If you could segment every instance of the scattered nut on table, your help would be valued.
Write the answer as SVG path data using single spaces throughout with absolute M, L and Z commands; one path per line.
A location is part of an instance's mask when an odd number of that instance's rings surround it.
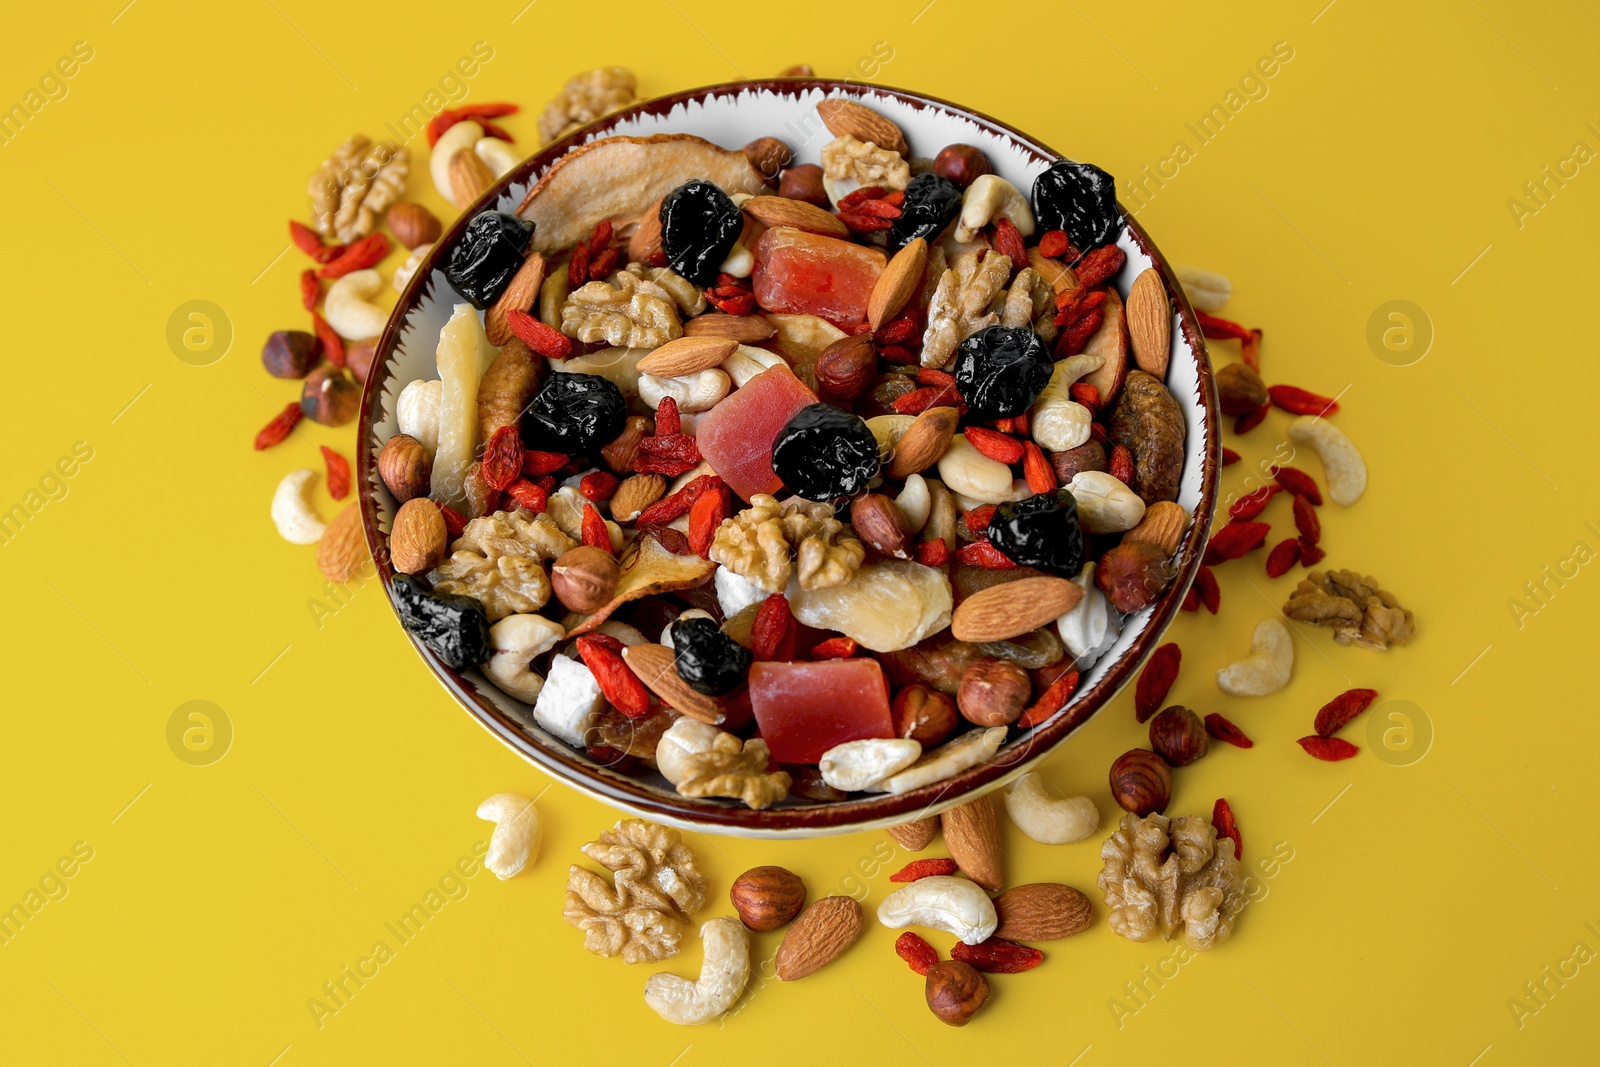
M 750 970 L 749 936 L 741 922 L 727 917 L 718 917 L 704 923 L 700 931 L 703 953 L 702 967 L 696 982 L 664 972 L 652 975 L 647 981 L 644 995 L 646 1003 L 666 1021 L 682 1025 L 698 1025 L 714 1021 L 726 1013 L 738 999 L 747 984 Z
M 1408 643 L 1414 631 L 1414 616 L 1402 607 L 1395 596 L 1379 587 L 1378 580 L 1351 570 L 1324 571 L 1313 571 L 1300 582 L 1283 609 L 1285 617 L 1333 628 L 1337 643 L 1379 651 Z
M 1266 619 L 1257 624 L 1253 635 L 1250 654 L 1218 670 L 1216 678 L 1219 689 L 1231 696 L 1264 696 L 1281 690 L 1290 681 L 1294 660 L 1293 639 L 1283 623 L 1275 619 Z
M 275 490 L 270 509 L 271 517 L 280 536 L 292 544 L 308 545 L 318 543 L 327 525 L 318 517 L 307 497 L 307 492 L 316 475 L 311 469 L 302 468 L 285 475 Z
M 1363 493 L 1367 484 L 1367 468 L 1360 451 L 1345 433 L 1325 418 L 1307 415 L 1298 417 L 1290 423 L 1286 434 L 1292 442 L 1312 448 L 1318 455 L 1324 467 L 1330 498 L 1342 506 L 1351 506 Z
M 581 850 L 613 873 L 610 880 L 586 868 L 573 865 L 567 883 L 564 916 L 568 923 L 584 932 L 586 950 L 604 957 L 621 955 L 627 963 L 663 960 L 679 952 L 686 922 L 704 904 L 707 882 L 693 855 L 675 830 L 636 819 L 625 819 Z
M 1205 952 L 1229 938 L 1235 918 L 1247 902 L 1239 863 L 1232 847 L 1218 847 L 1214 830 L 1199 816 L 1166 817 L 1154 814 L 1141 818 L 1128 813 L 1102 847 L 1103 868 L 1097 879 L 1110 912 L 1108 922 L 1114 933 L 1133 941 L 1148 941 L 1160 934 L 1181 938 L 1190 948 Z
M 476 813 L 478 817 L 495 823 L 484 865 L 501 880 L 512 878 L 527 866 L 537 854 L 541 836 L 541 823 L 533 801 L 519 794 L 506 792 L 494 795 L 481 802 Z
M 1058 798 L 1047 793 L 1037 772 L 1028 772 L 1017 779 L 1005 792 L 1005 807 L 1012 821 L 1029 838 L 1042 844 L 1065 844 L 1082 840 L 1094 834 L 1099 824 L 1099 814 L 1092 800 L 1086 797 Z
M 889 894 L 880 905 L 877 914 L 881 925 L 895 929 L 913 925 L 934 928 L 953 934 L 966 944 L 978 944 L 992 935 L 998 924 L 998 918 L 992 902 L 984 889 L 966 878 L 938 875 L 921 878 Z

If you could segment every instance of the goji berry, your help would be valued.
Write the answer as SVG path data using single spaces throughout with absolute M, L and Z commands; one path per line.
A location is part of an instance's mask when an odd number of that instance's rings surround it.
M 1272 406 L 1269 402 L 1252 411 L 1237 417 L 1234 424 L 1233 431 L 1236 435 L 1246 434 L 1261 424 L 1265 419 Z
M 338 256 L 321 267 L 319 273 L 322 278 L 335 279 L 355 271 L 371 267 L 382 261 L 390 253 L 391 247 L 388 237 L 381 233 L 372 233 L 349 245 Z
M 1323 503 L 1320 489 L 1312 476 L 1301 470 L 1291 467 L 1274 465 L 1269 470 L 1277 482 L 1294 495 L 1305 498 L 1312 505 L 1319 506 Z
M 290 220 L 288 224 L 291 241 L 303 253 L 314 256 L 322 251 L 325 247 L 322 238 L 315 230 L 295 220 Z
M 346 246 L 337 244 L 326 246 L 311 254 L 311 258 L 319 264 L 326 264 L 337 258 L 345 251 Z
M 1082 318 L 1092 310 L 1103 306 L 1107 299 L 1105 290 L 1087 288 L 1080 286 L 1063 292 L 1056 297 L 1055 305 L 1058 313 L 1056 320 L 1057 327 L 1064 327 Z
M 768 596 L 758 609 L 751 630 L 752 653 L 757 660 L 768 661 L 793 659 L 795 625 L 788 601 L 782 593 L 775 593 Z
M 915 561 L 926 566 L 944 566 L 949 560 L 949 549 L 943 537 L 918 544 L 915 551 Z
M 888 190 L 883 186 L 867 186 L 855 190 L 847 194 L 838 201 L 837 205 L 840 209 L 849 210 L 867 201 L 886 197 Z
M 306 311 L 314 311 L 317 301 L 321 295 L 320 281 L 315 270 L 308 268 L 301 272 L 299 281 L 302 303 Z
M 568 265 L 568 281 L 570 286 L 575 289 L 581 287 L 588 279 L 589 252 L 587 244 L 580 240 L 575 246 L 571 254 Z
M 620 639 L 610 634 L 598 633 L 587 635 L 593 642 L 621 656 L 624 646 Z
M 958 406 L 960 402 L 959 394 L 951 385 L 940 387 L 920 387 L 895 399 L 891 405 L 896 413 L 915 415 L 933 407 L 942 406 Z
M 749 315 L 756 307 L 755 297 L 752 291 L 740 289 L 736 295 L 725 296 L 708 292 L 706 295 L 707 303 L 726 314 L 737 316 Z
M 1091 250 L 1080 258 L 1074 268 L 1081 287 L 1092 288 L 1100 285 L 1121 270 L 1126 261 L 1126 254 L 1118 245 L 1108 244 Z
M 695 437 L 680 432 L 666 435 L 659 434 L 642 438 L 639 443 L 639 452 L 641 456 L 649 456 L 688 462 L 691 467 L 698 464 L 702 458 Z
M 1228 523 L 1213 534 L 1207 547 L 1203 561 L 1209 567 L 1221 562 L 1240 558 L 1261 545 L 1270 531 L 1270 524 L 1262 522 L 1246 522 Z
M 1027 265 L 1028 261 L 1027 247 L 1019 230 L 1010 220 L 1002 217 L 995 224 L 995 233 L 992 243 L 995 251 L 1010 258 L 1013 271 Z
M 298 402 L 291 402 L 265 426 L 257 434 L 254 441 L 254 449 L 258 451 L 273 447 L 286 439 L 303 416 L 302 408 Z
M 1297 495 L 1293 497 L 1293 514 L 1295 525 L 1302 541 L 1316 544 L 1320 542 L 1321 531 L 1320 520 L 1312 505 L 1305 497 Z
M 1236 860 L 1242 859 L 1242 837 L 1238 829 L 1235 818 L 1230 806 L 1225 798 L 1219 798 L 1215 803 L 1212 815 L 1212 823 L 1218 839 L 1228 839 L 1233 842 Z
M 854 212 L 843 212 L 837 216 L 847 227 L 852 233 L 859 234 L 881 231 L 891 229 L 892 219 Z
M 897 207 L 903 207 L 905 196 L 904 190 L 897 190 L 888 193 L 880 199 L 885 202 L 893 205 Z
M 668 262 L 664 251 L 656 250 L 650 254 L 646 262 L 648 266 L 659 268 L 666 267 Z
M 590 279 L 603 278 L 615 271 L 620 260 L 620 254 L 617 248 L 605 248 L 592 258 L 589 269 Z
M 615 492 L 619 484 L 619 479 L 609 472 L 596 470 L 584 475 L 580 481 L 578 488 L 580 494 L 589 500 L 596 502 L 608 500 Z
M 427 123 L 425 131 L 430 147 L 434 146 L 442 135 L 452 126 L 461 120 L 462 116 L 458 111 L 451 109 L 444 109 Z
M 641 455 L 636 459 L 633 469 L 639 473 L 655 473 L 674 478 L 684 474 L 698 466 L 698 460 L 680 460 L 668 457 Z
M 609 530 L 603 518 L 593 503 L 585 503 L 581 524 L 581 541 L 583 545 L 600 548 L 608 552 L 612 552 L 612 543 Z
M 1226 467 L 1238 462 L 1240 458 L 1240 454 L 1230 448 L 1224 446 L 1221 450 L 1221 458 L 1220 467 Z
M 1179 672 L 1182 656 L 1180 647 L 1175 642 L 1167 642 L 1154 652 L 1137 680 L 1135 696 L 1136 722 L 1145 723 L 1161 708 Z
M 1370 707 L 1378 695 L 1375 689 L 1351 689 L 1337 696 L 1321 708 L 1316 716 L 1314 729 L 1317 735 L 1324 738 L 1331 737 Z
M 1057 472 L 1038 444 L 1030 440 L 1023 443 L 1023 469 L 1024 479 L 1031 492 L 1038 494 L 1054 492 L 1059 486 Z
M 1054 354 L 1056 359 L 1066 358 L 1080 353 L 1103 322 L 1104 314 L 1103 309 L 1097 307 L 1082 318 L 1066 327 L 1058 338 Z
M 321 343 L 324 357 L 335 367 L 344 367 L 346 362 L 346 351 L 342 340 L 321 315 L 313 311 L 311 315 L 315 334 Z
M 608 247 L 612 241 L 614 232 L 613 225 L 609 219 L 602 219 L 594 225 L 588 243 L 591 252 Z
M 467 524 L 466 518 L 452 507 L 444 504 L 438 504 L 438 508 L 446 524 L 448 538 L 452 542 L 461 536 Z
M 1108 438 L 1108 432 L 1103 424 L 1098 422 L 1091 422 L 1089 429 L 1091 439 L 1099 443 L 1103 446 L 1109 443 Z
M 906 883 L 915 881 L 925 877 L 953 875 L 960 869 L 954 858 L 927 858 L 913 861 L 898 871 L 890 875 L 889 882 Z
M 351 473 L 348 461 L 341 455 L 326 445 L 321 445 L 319 449 L 325 461 L 326 473 L 326 483 L 329 494 L 333 500 L 342 500 L 349 494 L 351 487 Z
M 843 636 L 828 639 L 818 643 L 811 651 L 811 658 L 818 661 L 840 659 L 847 659 L 853 656 L 857 650 L 857 643 L 854 639 Z
M 990 569 L 1013 569 L 1018 565 L 987 541 L 975 541 L 959 549 L 956 554 L 959 561 L 965 564 Z
M 1234 339 L 1243 340 L 1251 337 L 1251 331 L 1238 323 L 1196 311 L 1196 317 L 1206 338 L 1211 339 Z
M 677 519 L 688 511 L 692 502 L 685 491 L 681 490 L 657 501 L 642 511 L 636 520 L 636 526 L 645 526 L 664 525 Z
M 725 491 L 720 490 L 703 493 L 691 504 L 689 515 L 688 543 L 692 552 L 702 558 L 708 558 L 708 554 L 718 528 L 727 516 L 727 504 Z
M 536 354 L 548 359 L 564 359 L 572 354 L 572 340 L 527 312 L 516 310 L 506 312 L 506 325 L 517 338 L 521 340 Z
M 664 436 L 673 436 L 681 433 L 681 417 L 677 403 L 672 396 L 664 396 L 655 412 L 654 429 L 655 435 Z
M 1300 546 L 1300 562 L 1308 568 L 1313 567 L 1325 557 L 1327 553 L 1318 544 L 1302 540 Z
M 1025 710 L 1015 724 L 1020 728 L 1030 728 L 1041 724 L 1061 709 L 1076 690 L 1080 680 L 1080 673 L 1075 670 L 1070 670 L 1055 680 L 1039 697 L 1036 701 Z
M 933 946 L 920 936 L 912 931 L 906 931 L 897 938 L 894 946 L 897 955 L 909 964 L 914 973 L 925 976 L 932 967 L 939 962 L 938 952 Z
M 1214 574 L 1209 566 L 1203 564 L 1197 572 L 1193 588 L 1197 593 L 1200 601 L 1207 609 L 1210 614 L 1216 615 L 1220 606 L 1220 589 Z
M 920 385 L 931 386 L 955 386 L 956 380 L 953 375 L 935 368 L 920 368 L 917 373 L 917 380 Z
M 907 309 L 873 334 L 874 343 L 880 346 L 894 346 L 906 344 L 921 336 L 922 322 L 914 309 Z
M 1275 385 L 1268 388 L 1269 396 L 1272 404 L 1291 414 L 1300 415 L 1326 415 L 1336 413 L 1339 409 L 1338 401 L 1294 386 L 1284 385 Z
M 964 431 L 967 442 L 981 454 L 990 459 L 1008 466 L 1020 462 L 1023 456 L 1022 443 L 1013 438 L 1001 433 L 980 427 L 972 426 Z
M 919 357 L 917 352 L 904 345 L 896 344 L 882 345 L 878 350 L 879 358 L 886 362 L 899 365 L 910 365 L 916 363 Z
M 590 671 L 606 700 L 630 719 L 636 719 L 650 713 L 650 696 L 648 688 L 632 671 L 618 652 L 595 639 L 600 635 L 589 634 L 577 639 L 576 646 L 581 658 Z
M 524 477 L 517 479 L 505 487 L 504 494 L 515 502 L 518 508 L 536 513 L 544 513 L 548 504 L 548 490 L 536 484 Z
M 1263 335 L 1263 331 L 1257 328 L 1252 328 L 1248 337 L 1241 338 L 1241 351 L 1243 362 L 1251 368 L 1259 372 L 1260 368 L 1260 345 Z
M 1053 259 L 1059 258 L 1071 247 L 1069 235 L 1064 230 L 1051 230 L 1044 233 L 1041 237 L 1037 247 L 1041 256 Z
M 1289 572 L 1300 559 L 1300 544 L 1296 538 L 1288 538 L 1276 545 L 1269 554 L 1265 564 L 1266 573 L 1269 578 L 1277 578 Z
M 1199 607 L 1199 599 L 1194 587 L 1192 585 L 1185 593 L 1184 599 L 1180 606 L 1180 611 L 1185 612 L 1196 612 Z
M 493 490 L 502 491 L 523 473 L 524 452 L 517 428 L 507 424 L 495 430 L 486 443 L 480 467 L 479 476 L 484 485 Z
M 850 213 L 858 216 L 888 220 L 898 219 L 902 213 L 901 207 L 885 197 L 880 199 L 865 201 L 852 207 Z
M 1043 962 L 1044 956 L 1040 950 L 1001 938 L 991 937 L 975 946 L 960 941 L 951 949 L 951 958 L 968 964 L 977 970 L 989 973 L 1018 973 L 1032 969 Z
M 1120 443 L 1114 446 L 1108 459 L 1108 472 L 1113 477 L 1131 487 L 1133 481 L 1136 475 L 1136 468 L 1131 450 L 1125 445 Z
M 1359 747 L 1338 737 L 1321 737 L 1313 735 L 1297 739 L 1297 743 L 1309 754 L 1320 760 L 1334 762 L 1351 758 L 1359 752 Z
M 1210 713 L 1203 718 L 1206 731 L 1210 737 L 1242 749 L 1253 748 L 1253 742 L 1239 727 L 1223 716 L 1217 713 Z
M 1282 491 L 1282 487 L 1278 485 L 1268 485 L 1253 491 L 1235 500 L 1229 510 L 1230 519 L 1235 522 L 1246 521 L 1256 518 L 1263 512 L 1273 496 Z
M 968 531 L 975 537 L 983 537 L 992 519 L 997 506 L 985 504 L 974 508 L 962 514 L 962 521 Z
M 565 466 L 570 459 L 566 454 L 524 449 L 522 453 L 521 471 L 524 476 L 531 479 L 549 475 Z
M 1072 383 L 1069 389 L 1069 394 L 1072 400 L 1091 410 L 1097 409 L 1100 404 L 1100 395 L 1097 387 L 1090 383 L 1080 381 Z
M 485 102 L 473 104 L 466 104 L 456 109 L 456 114 L 464 118 L 473 118 L 478 119 L 502 117 L 518 113 L 521 107 L 517 104 L 504 102 Z

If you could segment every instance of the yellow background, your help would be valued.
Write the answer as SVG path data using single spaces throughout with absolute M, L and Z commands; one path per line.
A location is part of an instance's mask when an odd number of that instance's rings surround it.
M 1595 582 L 1585 562 L 1600 545 L 1592 314 L 1600 178 L 1583 166 L 1520 224 L 1507 201 L 1600 134 L 1594 6 L 1485 0 L 1249 2 L 1207 18 L 1193 5 L 927 3 L 724 5 L 507 0 L 450 5 L 100 0 L 14 9 L 0 38 L 0 104 L 18 101 L 80 40 L 94 55 L 0 152 L 6 213 L 7 413 L 0 421 L 0 509 L 22 501 L 80 441 L 94 454 L 0 551 L 6 611 L 0 906 L 20 902 L 78 841 L 94 855 L 0 952 L 0 1060 L 10 1063 L 715 1063 L 1081 1063 L 1179 1062 L 1508 1064 L 1590 1060 L 1599 982 L 1600 872 L 1592 842 Z M 480 39 L 494 48 L 468 98 L 523 103 L 509 127 L 529 147 L 541 105 L 571 73 L 605 63 L 632 66 L 647 94 L 775 71 L 796 62 L 963 101 L 1127 179 L 1187 142 L 1195 154 L 1139 213 L 1168 256 L 1227 272 L 1237 289 L 1229 315 L 1266 329 L 1266 378 L 1342 395 L 1339 421 L 1368 455 L 1372 487 L 1354 509 L 1322 508 L 1330 562 L 1377 574 L 1419 617 L 1414 645 L 1382 655 L 1334 646 L 1325 631 L 1301 631 L 1293 685 L 1259 702 L 1222 699 L 1209 676 L 1283 600 L 1294 579 L 1266 580 L 1259 555 L 1222 568 L 1222 614 L 1183 616 L 1171 631 L 1187 662 L 1172 699 L 1234 717 L 1258 742 L 1180 771 L 1172 812 L 1206 812 L 1219 794 L 1234 802 L 1258 895 L 1228 945 L 1151 981 L 1173 948 L 1116 939 L 1105 926 L 1047 948 L 1044 968 L 995 981 L 993 1006 L 961 1032 L 937 1024 L 881 927 L 825 972 L 791 987 L 760 983 L 722 1028 L 674 1029 L 642 1005 L 646 968 L 589 956 L 558 913 L 567 864 L 615 815 L 520 763 L 453 704 L 408 646 L 376 586 L 352 587 L 319 626 L 308 602 L 328 597 L 309 550 L 282 543 L 266 517 L 273 485 L 327 442 L 350 455 L 354 430 L 312 427 L 279 450 L 252 453 L 251 435 L 297 391 L 263 374 L 256 353 L 269 330 L 304 327 L 283 220 L 305 216 L 305 175 L 352 130 L 380 135 Z M 536 869 L 506 884 L 482 872 L 320 1029 L 306 1004 L 430 890 L 487 832 L 474 806 L 501 789 L 538 795 L 547 830 Z M 819 895 L 860 890 L 873 908 L 904 857 L 874 834 L 782 845 L 690 836 L 722 902 L 731 878 L 753 864 L 787 864 Z M 1348 729 L 1363 753 L 1343 765 L 1314 763 L 1294 745 L 1323 701 L 1353 684 L 1414 705 L 1409 725 L 1430 751 Z M 1126 694 L 1047 762 L 1050 783 L 1095 798 L 1109 822 L 1105 767 L 1142 738 Z M 180 361 L 165 339 L 170 314 L 191 299 L 215 302 L 232 325 L 232 347 L 206 367 Z M 223 760 L 192 767 L 168 748 L 167 720 L 191 699 L 223 708 L 235 736 Z M 1379 360 L 1367 339 L 1369 317 L 1395 298 L 1416 303 L 1435 335 L 1425 359 L 1406 367 Z M 1092 890 L 1097 846 L 1039 847 L 1007 829 L 1010 881 L 1058 879 Z M 1203 147 L 1188 129 L 1282 40 L 1294 57 Z M 1275 413 L 1224 474 L 1230 492 L 1280 443 L 1287 418 Z M 1538 604 L 1523 591 L 1547 566 L 1567 573 Z M 1518 1017 L 1508 1003 L 1532 980 L 1548 991 Z M 410 190 L 442 212 L 418 155 Z M 1289 511 L 1281 500 L 1266 515 L 1282 537 Z M 694 947 L 667 966 L 692 975 Z

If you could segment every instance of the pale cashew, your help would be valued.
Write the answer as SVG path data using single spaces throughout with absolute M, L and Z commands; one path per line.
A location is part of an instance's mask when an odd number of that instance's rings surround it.
M 501 139 L 493 137 L 482 137 L 472 146 L 475 153 L 486 165 L 496 179 L 501 177 L 516 167 L 521 161 L 521 157 L 509 143 Z
M 968 442 L 964 434 L 958 434 L 952 438 L 949 448 L 937 462 L 940 477 L 951 491 L 959 495 L 987 504 L 999 504 L 1011 498 L 1013 477 L 1009 467 L 982 454 Z
M 431 454 L 436 450 L 439 430 L 439 412 L 442 401 L 442 381 L 438 379 L 430 380 L 417 379 L 406 385 L 397 398 L 395 414 L 399 432 L 410 436 L 418 441 Z
M 451 159 L 457 151 L 472 147 L 485 135 L 482 126 L 473 120 L 464 120 L 454 124 L 441 135 L 433 147 L 429 162 L 430 176 L 439 194 L 450 204 L 456 204 L 454 189 L 450 180 L 449 165 Z
M 492 655 L 484 666 L 484 672 L 491 682 L 510 696 L 530 704 L 536 702 L 545 678 L 531 669 L 531 661 L 555 647 L 565 636 L 565 629 L 557 622 L 535 614 L 514 614 L 502 618 L 491 627 L 489 632 Z
M 924 754 L 917 763 L 885 780 L 882 784 L 883 791 L 897 795 L 953 776 L 990 758 L 1006 740 L 1006 727 L 972 730 L 945 744 Z
M 1121 532 L 1131 529 L 1142 519 L 1145 509 L 1144 501 L 1122 482 L 1108 473 L 1099 471 L 1080 471 L 1068 485 L 1077 503 L 1080 521 L 1087 532 L 1098 534 Z
M 700 931 L 703 950 L 702 968 L 696 982 L 664 972 L 652 975 L 646 982 L 645 1002 L 665 1020 L 682 1025 L 696 1025 L 711 1022 L 725 1014 L 739 998 L 748 982 L 750 967 L 749 935 L 741 921 L 726 916 L 704 922 Z
M 919 474 L 912 474 L 906 479 L 901 492 L 894 499 L 904 521 L 905 531 L 908 536 L 920 532 L 928 519 L 931 508 L 931 496 L 925 479 Z
M 639 374 L 639 396 L 650 408 L 655 409 L 666 396 L 672 396 L 681 412 L 696 413 L 708 410 L 727 395 L 732 384 L 727 373 L 718 368 L 709 368 L 692 374 L 668 378 L 663 378 L 648 374 Z
M 661 735 L 656 751 L 656 756 L 658 767 L 663 776 L 676 787 L 688 776 L 685 762 L 689 757 L 710 751 L 717 737 L 724 732 L 716 727 L 683 716 Z
M 1251 654 L 1217 671 L 1216 683 L 1219 689 L 1230 696 L 1264 696 L 1279 691 L 1287 685 L 1291 677 L 1294 657 L 1292 636 L 1282 622 L 1270 618 L 1259 622 L 1253 634 Z
M 952 876 L 937 875 L 921 878 L 892 893 L 880 904 L 877 915 L 881 924 L 892 929 L 916 925 L 944 931 L 953 934 L 966 944 L 976 945 L 990 937 L 998 927 L 998 917 L 992 901 L 981 887 L 968 879 Z
M 434 246 L 431 242 L 413 248 L 408 257 L 395 272 L 392 279 L 392 286 L 396 292 L 403 292 L 412 279 L 424 259 Z
M 495 823 L 484 865 L 501 880 L 509 879 L 519 873 L 536 855 L 541 839 L 541 823 L 533 801 L 516 793 L 507 792 L 494 795 L 483 801 L 476 810 L 477 817 Z
M 909 738 L 873 738 L 846 742 L 835 746 L 821 756 L 818 767 L 824 781 L 833 788 L 846 792 L 878 789 L 884 780 L 915 763 L 921 754 L 921 743 Z
M 673 628 L 678 622 L 698 618 L 715 619 L 710 613 L 702 609 L 690 608 L 682 612 L 663 629 L 660 638 L 659 643 L 667 648 L 675 650 L 675 644 L 672 635 Z
M 1085 592 L 1076 605 L 1057 620 L 1057 628 L 1064 645 L 1075 659 L 1080 670 L 1088 667 L 1114 643 L 1121 629 L 1113 623 L 1107 600 L 1094 581 L 1095 562 L 1086 563 L 1074 582 L 1084 588 Z
M 1326 419 L 1314 416 L 1301 416 L 1291 422 L 1287 431 L 1289 439 L 1296 444 L 1311 447 L 1321 459 L 1327 479 L 1330 499 L 1342 506 L 1351 506 L 1363 493 L 1367 484 L 1367 469 L 1361 453 L 1348 436 Z
M 364 340 L 377 337 L 383 331 L 389 313 L 369 300 L 382 290 L 383 282 L 378 270 L 367 269 L 350 272 L 332 283 L 324 297 L 323 316 L 336 333 L 348 340 Z
M 742 238 L 735 243 L 724 261 L 718 268 L 720 272 L 726 273 L 735 278 L 747 278 L 753 273 L 755 262 L 753 252 L 749 249 Z
M 280 536 L 289 543 L 305 545 L 318 543 L 327 525 L 317 516 L 306 494 L 316 474 L 310 469 L 302 468 L 285 475 L 275 490 L 270 509 L 270 514 Z
M 1006 809 L 1013 823 L 1027 836 L 1040 844 L 1064 844 L 1080 841 L 1094 834 L 1099 825 L 1099 814 L 1093 802 L 1088 797 L 1056 798 L 1046 791 L 1038 774 L 1030 772 L 1019 777 L 1007 790 L 1005 797 Z
M 1104 357 L 1080 353 L 1056 363 L 1049 382 L 1039 395 L 1029 413 L 1033 439 L 1044 448 L 1054 451 L 1065 451 L 1082 445 L 1089 439 L 1093 413 L 1070 397 L 1070 386 L 1102 365 Z
M 1231 297 L 1231 281 L 1225 276 L 1216 272 L 1192 266 L 1178 266 L 1175 273 L 1191 304 L 1195 310 L 1210 314 L 1220 312 Z
M 780 364 L 787 365 L 783 357 L 777 353 L 742 344 L 720 364 L 720 369 L 729 375 L 735 388 L 741 388 L 757 375 Z
M 1024 238 L 1035 232 L 1035 221 L 1027 200 L 1017 188 L 1003 178 L 991 173 L 980 176 L 969 185 L 964 195 L 960 219 L 954 233 L 957 242 L 971 242 L 977 237 L 978 231 L 998 218 L 1004 218 L 1012 222 Z

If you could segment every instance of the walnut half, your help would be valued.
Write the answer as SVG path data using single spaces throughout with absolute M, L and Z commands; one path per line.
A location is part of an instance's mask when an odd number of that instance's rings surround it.
M 561 332 L 586 343 L 604 342 L 618 348 L 655 348 L 683 334 L 673 293 L 658 283 L 625 269 L 615 274 L 610 281 L 597 280 L 589 282 L 570 294 L 561 310 Z
M 960 343 L 983 328 L 1001 321 L 996 306 L 1008 281 L 1012 264 L 1009 257 L 991 251 L 980 261 L 977 252 L 963 252 L 954 257 L 952 264 L 940 276 L 930 301 L 921 357 L 922 366 L 944 367 L 951 361 Z
M 798 579 L 803 590 L 820 590 L 848 582 L 865 558 L 865 547 L 849 528 L 834 517 L 831 505 L 791 498 L 781 503 L 768 494 L 754 494 L 750 507 L 722 523 L 714 538 L 709 557 L 767 593 L 783 592 L 798 565 Z
M 584 932 L 586 949 L 606 957 L 621 955 L 627 963 L 658 961 L 678 954 L 687 919 L 704 904 L 708 880 L 698 869 L 695 857 L 676 831 L 640 820 L 623 820 L 581 850 L 613 873 L 611 881 L 592 871 L 575 865 L 570 868 L 563 915 L 568 923 Z
M 547 513 L 530 518 L 524 513 L 499 512 L 471 520 L 452 547 L 452 554 L 429 575 L 437 592 L 472 596 L 481 602 L 490 621 L 497 621 L 513 614 L 535 612 L 548 602 L 552 589 L 544 561 L 555 558 L 578 543 L 562 532 Z
M 1337 643 L 1381 651 L 1394 644 L 1405 645 L 1414 633 L 1414 616 L 1401 606 L 1395 596 L 1380 588 L 1376 579 L 1351 570 L 1327 571 L 1314 571 L 1301 581 L 1283 608 L 1284 615 L 1292 619 L 1331 627 Z
M 1135 941 L 1149 941 L 1159 933 L 1179 938 L 1196 951 L 1206 951 L 1230 937 L 1234 919 L 1246 904 L 1240 866 L 1230 842 L 1220 848 L 1213 828 L 1198 816 L 1165 817 L 1156 813 L 1141 819 L 1130 813 L 1123 816 L 1118 829 L 1102 845 L 1103 868 L 1097 880 L 1110 910 L 1109 925 L 1116 934 Z
M 321 235 L 346 243 L 373 232 L 378 216 L 403 195 L 409 171 L 409 155 L 403 147 L 388 141 L 374 142 L 363 134 L 356 134 L 339 146 L 311 177 L 307 190 L 312 202 L 313 225 Z
M 631 104 L 636 97 L 637 81 L 635 75 L 627 68 L 613 66 L 599 68 L 578 74 L 569 80 L 554 99 L 549 102 L 538 120 L 541 143 L 548 144 L 589 123 Z

